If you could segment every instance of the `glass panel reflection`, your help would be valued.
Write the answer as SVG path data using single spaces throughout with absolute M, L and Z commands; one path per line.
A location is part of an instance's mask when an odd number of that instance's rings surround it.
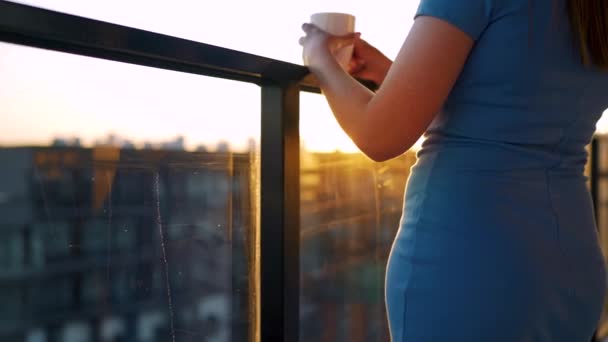
M 353 152 L 354 148 L 332 120 L 332 115 L 321 97 L 317 95 L 303 94 L 301 122 L 303 146 L 301 165 L 301 213 L 302 217 L 301 254 L 302 289 L 301 302 L 301 341 L 389 341 L 384 301 L 384 279 L 386 263 L 402 212 L 403 194 L 410 167 L 416 162 L 415 152 L 408 152 L 399 158 L 383 163 L 374 163 L 360 153 Z M 321 134 L 312 126 L 320 126 Z
M 0 303 L 0 341 L 54 342 L 123 341 L 149 342 L 164 341 L 246 341 L 251 327 L 249 293 L 253 232 L 256 228 L 256 196 L 258 160 L 256 123 L 246 127 L 252 131 L 229 129 L 234 121 L 259 121 L 259 89 L 254 86 L 3 44 L 0 70 L 10 70 L 0 88 L 1 107 L 4 124 L 0 129 Z M 228 97 L 239 97 L 239 105 L 225 101 Z

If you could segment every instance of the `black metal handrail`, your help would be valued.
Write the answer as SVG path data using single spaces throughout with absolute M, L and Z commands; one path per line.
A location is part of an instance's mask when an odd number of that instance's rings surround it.
M 296 82 L 301 80 L 309 73 L 307 68 L 299 65 L 263 57 L 243 52 L 124 26 L 0 0 L 0 40 L 18 44 L 146 66 L 253 83 L 261 85 L 272 83 Z

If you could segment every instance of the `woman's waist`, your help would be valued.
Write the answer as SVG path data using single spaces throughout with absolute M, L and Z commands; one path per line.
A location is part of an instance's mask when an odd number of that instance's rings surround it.
M 557 217 L 565 216 L 569 217 L 592 216 L 593 212 L 591 198 L 586 182 L 586 178 L 580 173 L 561 169 L 512 169 L 506 170 L 441 168 L 422 158 L 412 167 L 405 194 L 405 205 L 410 219 L 412 214 L 426 217 L 463 218 L 486 218 L 490 223 L 494 218 L 506 222 L 518 218 L 524 221 L 531 217 L 543 217 L 544 224 L 548 224 Z
M 451 225 L 461 223 L 467 225 L 491 227 L 503 227 L 521 226 L 529 227 L 554 226 L 556 222 L 578 218 L 578 225 L 588 221 L 588 226 L 593 227 L 593 208 L 591 198 L 584 177 L 579 174 L 570 174 L 561 170 L 555 171 L 539 169 L 499 170 L 452 169 L 432 167 L 419 160 L 412 169 L 407 185 L 404 204 L 404 219 L 408 222 L 418 224 L 422 222 L 440 225 Z M 568 221 L 568 226 L 575 223 Z
M 537 169 L 519 170 L 460 170 L 432 167 L 418 163 L 413 167 L 408 180 L 401 223 L 401 228 L 418 241 L 424 237 L 429 245 L 435 245 L 443 241 L 447 244 L 459 246 L 461 251 L 476 241 L 494 250 L 509 245 L 515 247 L 509 250 L 524 250 L 522 243 L 532 248 L 542 246 L 549 242 L 567 251 L 569 255 L 597 254 L 594 250 L 597 246 L 594 215 L 591 197 L 583 177 L 566 175 L 548 170 Z
M 408 191 L 428 191 L 465 194 L 480 191 L 484 193 L 505 194 L 517 194 L 523 197 L 538 193 L 546 194 L 548 192 L 559 194 L 566 191 L 569 195 L 584 196 L 588 195 L 587 180 L 583 169 L 545 166 L 540 163 L 535 164 L 520 161 L 510 164 L 502 162 L 491 163 L 466 163 L 452 156 L 446 158 L 443 153 L 421 155 L 411 169 L 408 185 Z
M 500 171 L 532 173 L 541 173 L 550 172 L 564 176 L 574 176 L 582 177 L 587 159 L 587 153 L 583 146 L 561 146 L 521 144 L 462 137 L 443 136 L 434 134 L 428 137 L 425 141 L 422 148 L 417 154 L 419 165 L 436 169 L 491 171 Z

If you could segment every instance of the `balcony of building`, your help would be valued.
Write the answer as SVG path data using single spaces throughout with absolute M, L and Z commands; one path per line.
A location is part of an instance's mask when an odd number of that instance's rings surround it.
M 334 139 L 339 146 L 344 138 L 329 137 L 335 132 L 317 124 L 324 102 L 306 67 L 213 45 L 0 0 L 0 74 L 6 85 L 0 86 L 0 112 L 4 121 L 0 146 L 0 341 L 54 342 L 259 341 L 389 341 L 384 304 L 384 268 L 402 211 L 403 190 L 416 156 L 414 150 L 386 163 L 375 163 L 347 148 L 340 151 L 326 150 L 317 142 Z M 589 184 L 594 199 L 602 245 L 608 248 L 608 141 L 599 135 L 590 147 Z M 608 330 L 600 325 L 598 339 L 608 335 Z

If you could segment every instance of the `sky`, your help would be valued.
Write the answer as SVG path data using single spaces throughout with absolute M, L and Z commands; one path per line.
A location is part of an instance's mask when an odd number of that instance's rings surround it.
M 0 145 L 47 144 L 54 137 L 80 137 L 86 145 L 110 133 L 127 138 L 140 145 L 147 141 L 165 141 L 183 135 L 188 149 L 203 144 L 212 150 L 218 141 L 228 141 L 234 149 L 246 148 L 249 138 L 259 140 L 260 122 L 260 88 L 254 85 L 132 65 L 0 43 L 0 115 L 3 123 L 0 127 Z M 302 34 L 301 25 L 315 12 L 344 12 L 356 15 L 356 31 L 393 60 L 412 25 L 418 0 L 368 0 L 319 0 L 297 1 L 263 0 L 223 0 L 219 1 L 191 0 L 28 0 L 19 2 L 63 12 L 120 24 L 247 52 L 302 65 L 299 38 Z M 356 147 L 338 127 L 322 95 L 301 93 L 301 134 L 305 148 L 317 151 L 356 151 Z M 604 118 L 599 126 L 599 131 L 608 132 L 608 123 Z
M 260 120 L 260 88 L 254 85 L 138 66 L 0 43 L 0 115 L 4 118 L 0 131 L 0 144 L 47 144 L 54 136 L 79 137 L 88 145 L 110 133 L 127 138 L 138 144 L 148 141 L 170 140 L 179 135 L 184 135 L 188 149 L 203 143 L 212 149 L 218 141 L 227 140 L 234 149 L 245 148 L 250 137 L 259 140 Z M 318 12 L 344 12 L 356 15 L 356 30 L 391 58 L 395 57 L 412 24 L 417 1 L 375 1 L 343 0 L 322 1 L 236 0 L 211 1 L 177 0 L 28 0 L 18 2 L 81 16 L 92 18 L 229 48 L 302 65 L 299 38 L 302 34 L 301 24 L 309 20 L 310 14 Z M 341 150 L 352 153 L 356 148 L 336 123 L 323 97 L 315 94 L 301 93 L 301 133 L 304 145 L 309 149 L 319 151 Z

